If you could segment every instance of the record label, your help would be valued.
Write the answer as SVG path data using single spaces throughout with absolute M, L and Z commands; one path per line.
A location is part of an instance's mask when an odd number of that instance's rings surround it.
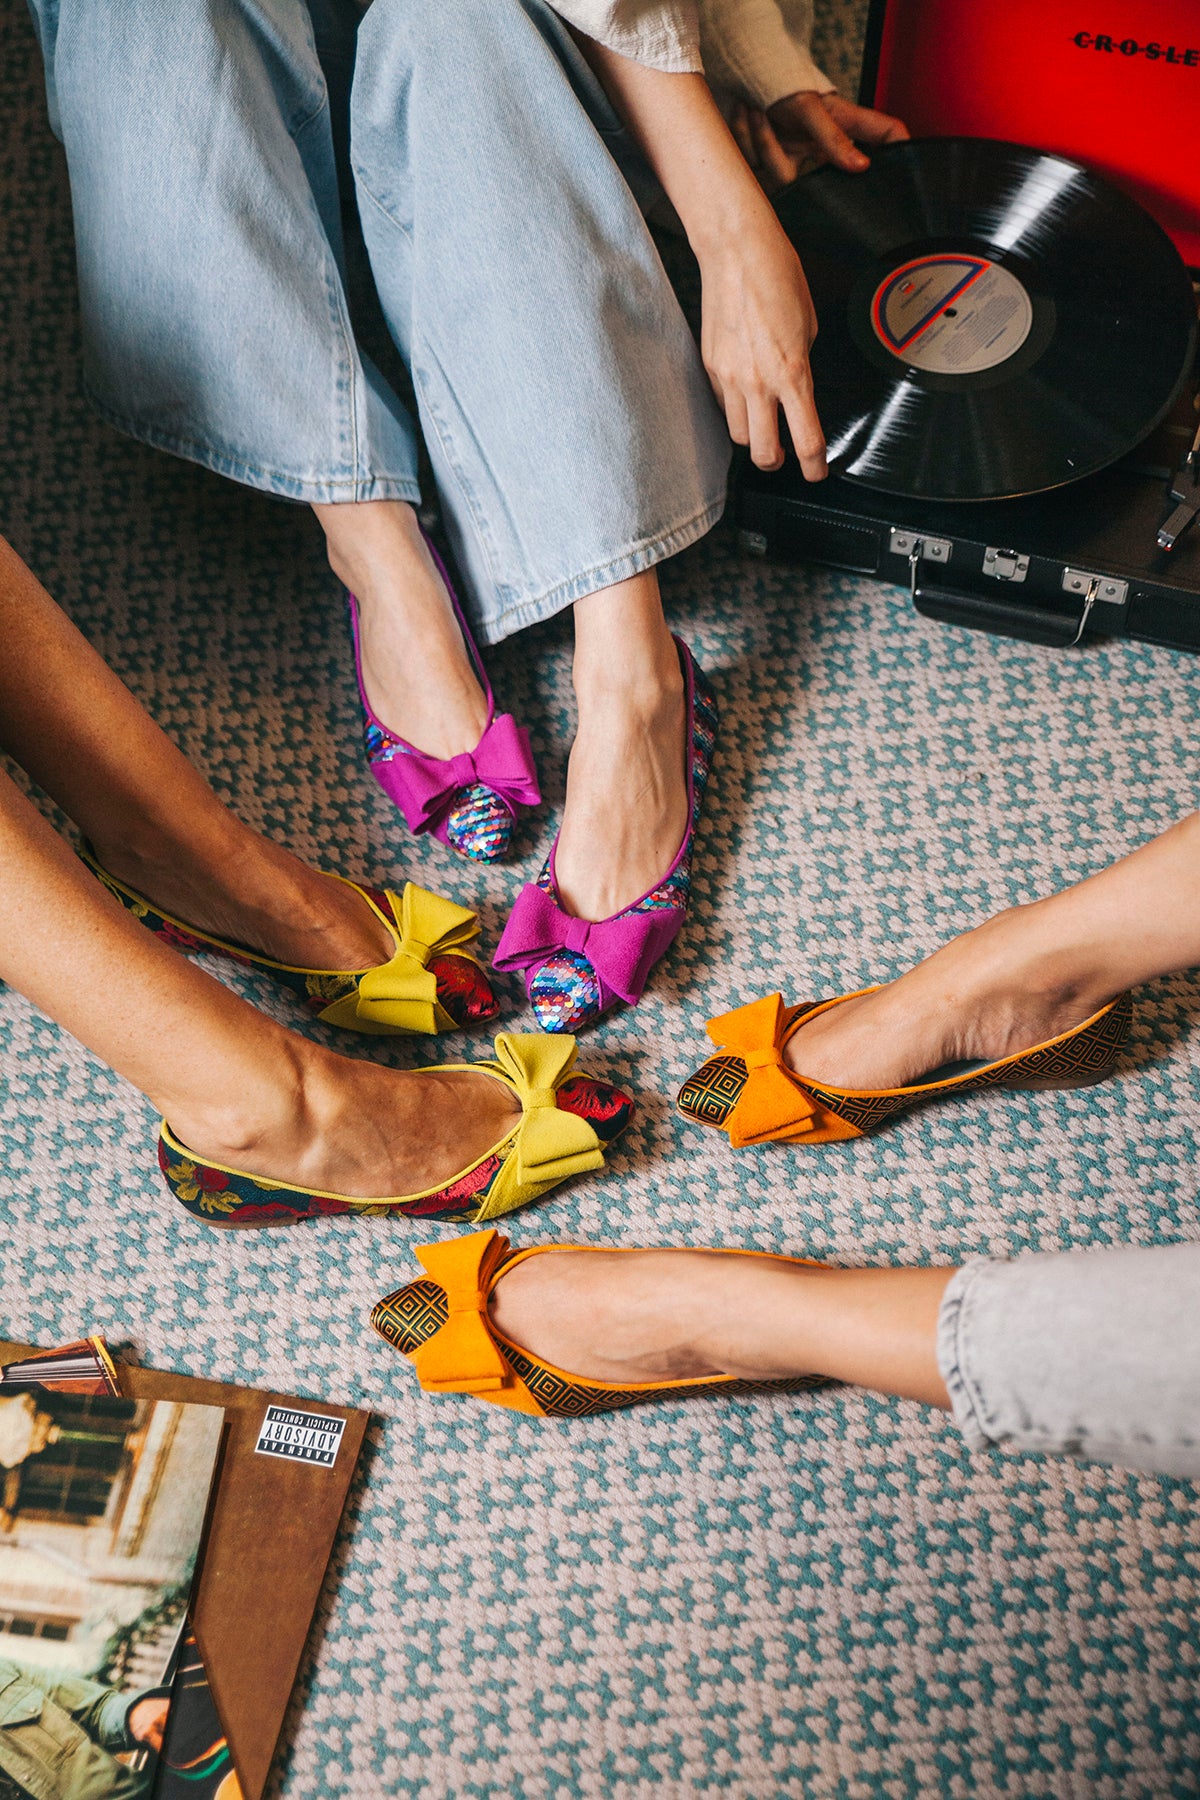
M 889 274 L 876 290 L 870 313 L 876 337 L 889 351 L 909 366 L 939 374 L 968 374 L 987 370 L 1007 360 L 1024 345 L 1033 323 L 1033 307 L 1028 293 L 1018 277 L 990 260 L 974 255 L 936 255 L 911 260 Z

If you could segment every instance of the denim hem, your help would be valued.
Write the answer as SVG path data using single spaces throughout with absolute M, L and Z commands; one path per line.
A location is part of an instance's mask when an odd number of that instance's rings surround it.
M 115 429 L 154 448 L 168 452 L 249 487 L 288 499 L 310 504 L 333 504 L 367 500 L 398 499 L 419 506 L 422 500 L 419 485 L 411 476 L 375 475 L 314 480 L 251 464 L 242 459 L 218 453 L 210 446 L 161 431 L 119 413 L 100 400 L 86 382 L 82 384 L 86 398 L 99 415 Z
M 484 643 L 496 644 L 520 630 L 550 618 L 579 599 L 637 575 L 685 549 L 707 533 L 725 512 L 725 493 L 677 525 L 628 547 L 609 561 L 576 574 L 541 595 L 507 606 L 500 614 L 479 620 L 478 633 Z
M 977 1279 L 989 1265 L 989 1259 L 978 1257 L 970 1260 L 953 1275 L 943 1294 L 937 1321 L 936 1356 L 939 1371 L 948 1391 L 954 1420 L 968 1446 L 973 1449 L 992 1447 L 996 1440 L 987 1432 L 982 1423 L 983 1399 L 969 1373 L 964 1339 L 970 1321 L 966 1316 Z

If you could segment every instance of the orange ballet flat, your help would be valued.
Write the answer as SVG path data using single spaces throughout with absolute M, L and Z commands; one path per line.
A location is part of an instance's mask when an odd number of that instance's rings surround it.
M 1122 994 L 1079 1025 L 1035 1047 L 955 1075 L 892 1089 L 862 1090 L 836 1088 L 806 1080 L 784 1064 L 781 1051 L 803 1021 L 877 988 L 820 1002 L 789 1006 L 776 993 L 711 1020 L 705 1029 L 719 1049 L 684 1084 L 677 1097 L 678 1110 L 698 1124 L 725 1130 L 734 1148 L 769 1142 L 820 1144 L 866 1136 L 915 1106 L 994 1088 L 1037 1090 L 1092 1085 L 1109 1076 L 1130 1034 L 1132 1007 L 1130 994 Z
M 371 1313 L 371 1324 L 391 1345 L 413 1361 L 423 1390 L 437 1394 L 465 1394 L 519 1412 L 541 1417 L 578 1418 L 649 1402 L 675 1400 L 715 1393 L 742 1395 L 778 1390 L 800 1390 L 827 1385 L 827 1377 L 813 1375 L 756 1381 L 722 1375 L 630 1384 L 601 1383 L 563 1371 L 531 1355 L 498 1331 L 489 1318 L 488 1301 L 497 1284 L 518 1262 L 554 1250 L 596 1250 L 602 1247 L 554 1244 L 512 1252 L 508 1239 L 492 1229 L 416 1248 L 415 1253 L 427 1273 L 379 1301 Z M 778 1256 L 770 1260 L 812 1265 L 809 1259 Z M 759 1252 L 730 1251 L 719 1254 L 755 1255 Z

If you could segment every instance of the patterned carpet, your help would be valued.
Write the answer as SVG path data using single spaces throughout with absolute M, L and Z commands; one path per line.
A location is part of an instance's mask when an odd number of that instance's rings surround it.
M 292 1800 L 379 1796 L 813 1796 L 813 1800 L 992 1795 L 1158 1800 L 1200 1792 L 1195 1490 L 1186 1484 L 1017 1456 L 965 1454 L 951 1424 L 916 1407 L 841 1393 L 679 1406 L 558 1426 L 427 1396 L 368 1329 L 367 1309 L 409 1270 L 413 1227 L 386 1219 L 259 1234 L 209 1234 L 172 1206 L 154 1168 L 153 1120 L 142 1100 L 16 995 L 0 990 L 1 1328 L 46 1343 L 91 1327 L 134 1342 L 151 1364 L 363 1404 L 377 1414 L 271 1791 Z M 922 621 L 895 588 L 745 563 L 720 532 L 666 572 L 669 608 L 716 681 L 725 717 L 700 847 L 694 919 L 639 1010 L 614 1017 L 588 1043 L 588 1064 L 637 1090 L 643 1110 L 610 1169 L 514 1221 L 517 1239 L 754 1245 L 860 1264 L 1195 1236 L 1198 1081 L 1192 980 L 1164 981 L 1138 996 L 1133 1057 L 1096 1091 L 998 1096 L 912 1118 L 878 1139 L 810 1154 L 730 1151 L 672 1115 L 668 1097 L 701 1052 L 704 1017 L 777 983 L 796 996 L 881 980 L 989 911 L 1082 876 L 1193 805 L 1200 664 L 1181 655 L 1124 644 L 1061 655 Z M 31 32 L 18 0 L 0 5 L 5 277 L 0 287 L 1 527 L 163 724 L 251 822 L 330 867 L 446 885 L 481 910 L 492 943 L 517 885 L 537 869 L 560 796 L 569 689 L 565 632 L 540 629 L 491 658 L 499 694 L 533 729 L 550 800 L 509 868 L 478 873 L 405 836 L 361 764 L 345 626 L 312 519 L 115 437 L 80 401 L 68 204 L 61 154 L 44 127 Z M 249 979 L 241 990 L 295 1025 L 298 1015 Z M 835 66 L 853 49 L 848 15 L 833 42 Z M 423 1043 L 382 1054 L 428 1061 Z

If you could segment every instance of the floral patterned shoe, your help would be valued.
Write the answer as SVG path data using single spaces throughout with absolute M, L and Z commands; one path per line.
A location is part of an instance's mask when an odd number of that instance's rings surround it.
M 445 567 L 428 537 L 425 543 L 442 578 L 487 703 L 488 720 L 475 750 L 446 760 L 424 753 L 390 730 L 371 709 L 363 685 L 357 602 L 353 594 L 348 595 L 359 693 L 364 715 L 364 740 L 368 762 L 379 786 L 400 810 L 414 835 L 427 831 L 465 857 L 484 862 L 499 861 L 507 853 L 517 808 L 538 806 L 541 797 L 527 730 L 507 714 L 497 715 L 491 686 Z
M 615 1002 L 637 1003 L 651 971 L 673 942 L 685 919 L 690 899 L 693 842 L 714 751 L 718 714 L 712 687 L 682 642 L 675 639 L 685 678 L 689 725 L 688 824 L 679 852 L 658 885 L 624 910 L 602 921 L 590 922 L 569 916 L 559 904 L 555 875 L 557 840 L 537 881 L 523 888 L 508 919 L 492 964 L 499 970 L 524 972 L 527 991 L 539 1024 L 545 1031 L 574 1033 L 595 1022 Z
M 600 1247 L 551 1244 L 511 1254 L 508 1240 L 492 1229 L 450 1241 L 417 1247 L 415 1254 L 427 1273 L 379 1302 L 370 1314 L 373 1326 L 391 1345 L 414 1362 L 422 1389 L 436 1394 L 465 1394 L 523 1413 L 546 1417 L 577 1418 L 653 1401 L 668 1401 L 715 1393 L 745 1394 L 826 1386 L 825 1377 L 805 1376 L 753 1381 L 723 1375 L 627 1384 L 600 1383 L 557 1369 L 520 1348 L 498 1331 L 489 1318 L 488 1299 L 503 1276 L 524 1259 L 556 1250 L 586 1251 Z M 808 1259 L 777 1257 L 770 1260 L 799 1263 Z
M 416 1073 L 468 1070 L 502 1083 L 520 1103 L 521 1111 L 504 1138 L 474 1163 L 440 1187 L 404 1196 L 361 1198 L 294 1186 L 204 1162 L 177 1140 L 164 1120 L 160 1130 L 159 1163 L 168 1187 L 185 1209 L 208 1224 L 220 1226 L 289 1225 L 303 1219 L 349 1214 L 368 1216 L 396 1213 L 448 1222 L 482 1222 L 533 1202 L 567 1180 L 603 1167 L 605 1151 L 634 1116 L 632 1097 L 608 1083 L 572 1073 L 576 1055 L 575 1040 L 535 1034 L 499 1034 L 495 1040 L 495 1060 L 472 1064 L 445 1064 Z
M 803 1021 L 859 995 L 841 996 L 825 1002 L 788 1007 L 776 993 L 709 1021 L 707 1031 L 720 1050 L 686 1081 L 677 1097 L 678 1110 L 696 1123 L 725 1130 L 733 1147 L 780 1141 L 811 1145 L 862 1137 L 918 1105 L 992 1088 L 1025 1089 L 1067 1088 L 1094 1084 L 1109 1076 L 1130 1032 L 1132 1008 L 1130 994 L 1123 994 L 1073 1029 L 1033 1048 L 952 1076 L 885 1091 L 841 1089 L 803 1079 L 784 1064 L 781 1051 Z
M 475 913 L 409 882 L 400 894 L 346 881 L 390 933 L 394 948 L 390 960 L 375 967 L 350 971 L 327 971 L 291 967 L 204 932 L 169 915 L 105 870 L 86 843 L 78 854 L 120 903 L 160 938 L 187 953 L 212 952 L 264 972 L 291 991 L 323 1023 L 368 1033 L 434 1034 L 485 1023 L 496 1017 L 500 1007 L 483 968 L 466 947 L 479 935 Z

